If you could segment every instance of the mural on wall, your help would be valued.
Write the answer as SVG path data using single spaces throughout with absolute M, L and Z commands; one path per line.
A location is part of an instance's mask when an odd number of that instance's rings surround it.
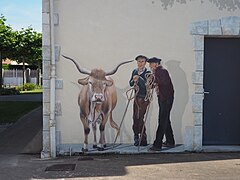
M 78 63 L 73 59 L 69 57 L 62 55 L 65 58 L 73 62 L 80 73 L 88 75 L 87 77 L 78 80 L 79 84 L 83 85 L 78 97 L 78 102 L 80 109 L 80 118 L 84 127 L 84 136 L 85 134 L 84 144 L 82 150 L 84 152 L 88 151 L 88 136 L 90 132 L 90 127 L 92 126 L 94 137 L 93 148 L 98 150 L 103 151 L 106 146 L 104 130 L 106 124 L 109 118 L 111 127 L 116 129 L 118 135 L 120 129 L 118 125 L 114 121 L 112 116 L 112 112 L 116 106 L 117 102 L 117 97 L 116 88 L 113 80 L 110 76 L 116 73 L 119 67 L 124 64 L 132 62 L 133 60 L 123 62 L 117 65 L 112 71 L 106 72 L 104 70 L 100 69 L 87 70 L 80 67 Z M 97 123 L 99 124 L 100 135 L 99 142 L 99 146 L 97 143 L 96 133 L 97 127 Z
M 240 9 L 240 1 L 238 0 L 200 0 L 201 5 L 202 4 L 209 1 L 209 2 L 213 4 L 220 10 L 222 10 L 235 11 Z M 182 4 L 186 4 L 192 2 L 194 2 L 194 0 L 161 0 L 161 5 L 166 11 L 170 6 L 170 8 L 173 7 L 174 3 Z M 156 1 L 152 1 L 152 4 L 156 3 L 154 2 Z

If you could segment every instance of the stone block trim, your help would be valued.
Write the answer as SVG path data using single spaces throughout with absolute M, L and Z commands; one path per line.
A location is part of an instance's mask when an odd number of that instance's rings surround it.
M 203 94 L 204 91 L 203 86 L 204 85 L 195 85 L 195 94 Z
M 239 28 L 240 30 L 239 25 L 235 24 L 237 25 L 231 26 L 232 25 L 222 26 L 222 31 L 223 35 L 239 35 Z
M 50 23 L 49 18 L 49 13 L 42 13 L 42 24 L 47 25 L 51 24 Z
M 50 10 L 49 4 L 49 0 L 42 0 L 42 12 L 45 13 L 49 13 L 49 8 Z
M 50 145 L 49 147 L 50 141 L 50 137 L 49 139 L 50 135 L 48 130 L 43 130 L 43 149 L 41 153 L 41 158 L 49 158 L 50 156 Z
M 231 37 L 240 35 L 240 16 L 231 16 L 229 17 L 223 17 L 223 18 L 204 21 L 195 22 L 190 25 L 190 33 L 193 37 L 193 49 L 195 53 L 196 68 L 192 75 L 192 82 L 195 86 L 195 92 L 192 97 L 192 110 L 194 114 L 194 123 L 192 133 L 189 129 L 189 136 L 193 137 L 193 142 L 186 141 L 186 146 L 188 150 L 190 149 L 194 151 L 202 151 L 202 140 L 203 118 L 203 105 L 204 93 L 203 84 L 204 62 L 204 36 L 214 36 L 221 37 L 231 36 Z
M 55 45 L 55 60 L 58 61 L 60 60 L 60 53 L 61 47 L 59 45 Z
M 204 60 L 203 62 L 204 58 L 204 51 L 195 51 L 196 66 L 196 71 L 203 71 L 204 67 Z
M 50 89 L 44 89 L 43 98 L 43 102 L 48 103 L 50 103 Z
M 56 89 L 63 89 L 63 80 L 61 79 L 56 79 L 55 83 L 56 81 Z
M 219 20 L 210 20 L 209 23 L 209 28 L 208 26 L 209 31 L 209 35 L 221 35 L 222 34 L 221 21 Z
M 50 23 L 50 0 L 42 0 L 42 32 L 43 30 L 42 37 L 42 43 L 43 47 L 42 51 L 43 63 L 43 113 L 43 149 L 41 153 L 41 158 L 48 158 L 51 156 L 50 150 L 51 152 L 50 146 L 51 142 L 50 141 L 50 127 L 56 124 L 56 121 L 51 121 L 50 118 L 50 85 L 51 69 L 55 68 L 56 67 L 51 65 L 51 45 L 50 38 L 51 40 Z M 60 46 L 56 44 L 55 49 L 55 61 L 58 62 L 60 58 Z M 54 12 L 53 17 L 53 22 L 54 26 L 60 25 L 59 24 L 59 14 Z M 56 85 L 55 89 L 62 89 L 63 87 L 63 81 L 60 79 L 56 79 Z M 61 110 L 61 103 L 56 103 L 56 107 L 55 112 L 56 115 L 61 115 L 62 111 Z
M 43 80 L 50 80 L 51 67 L 50 62 L 51 61 L 43 61 L 43 75 L 42 76 Z
M 44 80 L 43 78 L 43 85 L 42 86 L 43 90 L 46 89 L 50 89 L 50 80 Z
M 48 131 L 49 129 L 49 120 L 50 116 L 48 115 L 44 115 L 43 118 L 43 131 Z
M 206 21 L 198 21 L 200 22 L 195 22 L 190 25 L 190 33 L 193 35 L 204 35 L 208 34 L 208 23 L 210 22 Z
M 192 109 L 194 113 L 202 113 L 203 111 L 203 106 L 202 102 L 203 98 L 203 94 L 194 94 L 192 97 L 192 102 L 193 104 Z
M 190 25 L 190 34 L 193 35 L 234 35 L 240 35 L 240 31 L 239 33 L 240 27 L 240 16 L 231 16 L 229 17 L 224 17 L 220 19 L 209 20 L 203 21 L 195 22 Z
M 56 102 L 56 116 L 61 116 L 62 114 L 61 102 L 57 101 L 59 102 Z
M 43 24 L 42 27 L 43 34 L 42 35 L 42 45 L 45 46 L 50 46 L 50 26 L 47 24 Z
M 221 25 L 224 26 L 234 26 L 238 24 L 239 26 L 240 22 L 240 16 L 231 16 L 229 17 L 224 17 L 220 19 L 221 21 Z
M 204 36 L 202 35 L 193 35 L 194 39 L 193 43 L 194 45 L 194 50 L 197 51 L 203 51 L 204 49 Z
M 184 150 L 187 151 L 192 151 L 193 149 L 193 135 L 194 131 L 192 126 L 187 126 L 185 127 L 184 140 Z
M 203 72 L 201 72 L 195 71 L 197 72 L 193 72 L 192 76 L 192 80 L 193 84 L 200 85 L 204 84 L 203 83 Z
M 194 126 L 194 133 L 193 146 L 193 150 L 198 152 L 202 151 L 202 126 Z
M 54 20 L 54 25 L 59 25 L 59 14 L 58 13 L 54 13 L 53 22 Z
M 201 112 L 199 113 L 194 113 L 194 125 L 197 126 L 202 126 L 203 119 L 202 115 L 203 116 Z
M 50 103 L 48 102 L 43 102 L 43 117 L 44 115 L 49 116 L 50 114 Z M 44 90 L 43 93 L 45 93 Z
M 42 49 L 42 55 L 43 61 L 50 61 L 50 46 L 43 46 Z

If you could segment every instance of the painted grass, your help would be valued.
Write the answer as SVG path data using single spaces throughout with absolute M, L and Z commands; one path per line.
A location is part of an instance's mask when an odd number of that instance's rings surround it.
M 12 123 L 16 122 L 19 118 L 36 108 L 40 106 L 41 106 L 42 103 L 40 102 L 14 102 L 16 101 L 10 102 L 4 101 L 0 101 L 0 124 L 11 123 Z

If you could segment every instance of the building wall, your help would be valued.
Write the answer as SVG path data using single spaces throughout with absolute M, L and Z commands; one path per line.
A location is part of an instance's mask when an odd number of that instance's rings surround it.
M 192 96 L 195 91 L 195 87 L 192 83 L 192 74 L 195 70 L 195 53 L 193 50 L 193 40 L 189 28 L 191 23 L 198 21 L 217 19 L 227 16 L 240 16 L 239 8 L 233 4 L 227 4 L 224 9 L 224 1 L 219 0 L 218 5 L 208 0 L 202 1 L 186 1 L 186 3 L 179 3 L 175 1 L 120 0 L 110 1 L 112 0 L 90 0 L 86 1 L 80 0 L 56 0 L 54 4 L 54 10 L 57 15 L 57 22 L 55 26 L 55 42 L 60 53 L 78 60 L 78 63 L 83 67 L 89 69 L 100 67 L 106 70 L 111 70 L 120 62 L 131 59 L 140 54 L 150 57 L 154 56 L 162 58 L 163 64 L 169 71 L 171 75 L 175 90 L 175 98 L 173 107 L 171 117 L 176 143 L 185 144 L 189 144 L 191 140 L 191 129 L 194 125 L 194 116 L 192 108 Z M 59 112 L 56 118 L 56 128 L 59 134 L 58 138 L 59 144 L 78 144 L 83 143 L 84 135 L 83 127 L 79 118 L 79 108 L 77 103 L 77 99 L 81 86 L 77 85 L 77 80 L 86 76 L 79 74 L 76 68 L 71 62 L 60 57 L 56 65 L 56 74 L 60 84 L 60 88 L 56 90 L 56 99 Z M 129 89 L 128 81 L 130 77 L 132 69 L 136 67 L 136 62 L 122 66 L 115 75 L 112 76 L 116 85 L 118 96 L 118 104 L 113 114 L 116 124 L 120 123 L 127 100 L 124 92 Z M 149 143 L 152 143 L 155 137 L 157 123 L 158 109 L 156 97 L 153 99 L 149 113 L 149 117 L 147 120 L 147 131 Z M 132 103 L 131 103 L 122 127 L 119 142 L 132 143 L 133 139 L 132 126 Z M 109 144 L 113 142 L 115 134 L 114 130 L 108 125 L 106 129 L 106 140 Z M 49 107 L 46 99 L 45 104 L 45 111 Z M 45 99 L 48 97 L 49 92 L 46 88 Z M 173 2 L 172 6 L 166 6 L 169 2 Z M 47 67 L 44 72 L 49 73 Z M 43 0 L 43 5 L 48 1 Z M 48 62 L 44 66 L 49 67 Z M 92 143 L 92 138 L 88 141 Z M 184 132 L 188 132 L 187 136 Z

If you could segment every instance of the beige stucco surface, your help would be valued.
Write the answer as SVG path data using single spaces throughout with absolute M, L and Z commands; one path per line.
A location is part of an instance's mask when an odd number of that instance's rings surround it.
M 188 28 L 192 22 L 214 19 L 218 19 L 222 17 L 229 16 L 240 15 L 239 10 L 231 11 L 225 10 L 221 10 L 213 4 L 208 1 L 201 2 L 200 0 L 191 1 L 184 4 L 176 3 L 171 7 L 164 9 L 160 0 L 153 1 L 143 0 L 77 0 L 59 0 L 55 2 L 55 12 L 59 14 L 59 23 L 55 28 L 55 38 L 56 44 L 61 46 L 61 54 L 71 57 L 77 60 L 82 67 L 89 69 L 100 67 L 106 70 L 111 70 L 120 62 L 131 59 L 140 54 L 150 57 L 154 56 L 162 58 L 163 64 L 169 71 L 171 75 L 175 90 L 175 99 L 171 115 L 171 119 L 175 138 L 177 143 L 183 143 L 184 139 L 185 127 L 193 126 L 193 118 L 191 97 L 194 92 L 194 87 L 192 83 L 192 73 L 195 69 L 194 53 L 193 48 L 193 40 Z M 84 138 L 83 127 L 80 121 L 77 99 L 81 86 L 76 84 L 78 79 L 86 76 L 79 73 L 74 65 L 61 57 L 59 62 L 57 62 L 57 78 L 63 79 L 63 88 L 57 90 L 56 94 L 57 102 L 61 102 L 61 108 L 62 112 L 61 116 L 57 116 L 57 130 L 60 131 L 60 144 L 76 144 L 83 143 Z M 136 62 L 119 67 L 118 72 L 112 76 L 115 82 L 117 88 L 118 98 L 118 103 L 113 115 L 115 122 L 120 125 L 120 123 L 127 100 L 125 94 L 126 91 L 129 87 L 128 82 L 132 71 L 136 66 Z M 158 108 L 156 96 L 151 105 L 147 122 L 147 132 L 149 144 L 154 141 L 157 124 Z M 118 142 L 131 143 L 133 138 L 132 127 L 132 101 L 123 124 Z M 106 130 L 106 139 L 108 143 L 113 143 L 115 132 L 108 124 Z M 90 144 L 92 141 L 92 133 L 90 133 Z

